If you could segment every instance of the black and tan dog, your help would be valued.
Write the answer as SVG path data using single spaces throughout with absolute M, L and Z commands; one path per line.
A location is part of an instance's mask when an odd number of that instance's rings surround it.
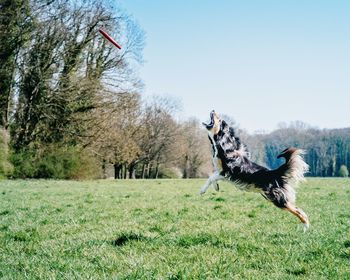
M 251 161 L 246 148 L 236 136 L 233 128 L 232 128 L 213 111 L 210 113 L 210 124 L 203 123 L 208 131 L 208 135 L 212 146 L 213 159 L 213 163 L 215 171 L 213 175 L 209 177 L 206 183 L 201 189 L 200 193 L 204 194 L 210 185 L 212 184 L 216 190 L 220 190 L 217 181 L 225 179 L 235 183 L 239 188 L 250 191 L 258 191 L 268 200 L 278 207 L 287 210 L 299 218 L 304 225 L 304 229 L 309 228 L 309 221 L 307 215 L 299 208 L 295 206 L 296 195 L 295 186 L 304 179 L 304 175 L 308 170 L 308 166 L 301 157 L 303 150 L 295 148 L 289 148 L 283 151 L 277 158 L 284 157 L 286 162 L 278 168 L 274 170 L 270 170 Z

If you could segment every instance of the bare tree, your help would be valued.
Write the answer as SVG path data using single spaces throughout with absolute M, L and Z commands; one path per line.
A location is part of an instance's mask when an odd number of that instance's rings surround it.
M 118 97 L 112 102 L 103 107 L 96 109 L 95 113 L 100 115 L 100 123 L 91 129 L 95 134 L 91 143 L 89 144 L 96 154 L 100 156 L 103 164 L 109 163 L 114 165 L 115 177 L 116 179 L 125 178 L 127 175 L 129 165 L 133 163 L 140 156 L 141 152 L 137 142 L 140 133 L 139 129 L 140 125 L 139 119 L 141 107 L 140 98 L 139 94 L 126 93 L 124 94 L 118 94 Z M 133 175 L 132 170 L 131 175 L 132 177 Z
M 196 119 L 190 119 L 183 123 L 181 131 L 182 139 L 181 138 L 182 146 L 182 158 L 180 162 L 181 169 L 183 170 L 183 178 L 194 178 L 207 175 L 211 168 L 207 166 L 211 164 L 211 159 L 210 148 L 208 139 L 207 134 L 202 128 L 199 121 Z M 204 170 L 202 169 L 204 166 Z
M 135 65 L 142 62 L 143 32 L 127 15 L 114 8 L 109 7 L 109 2 L 103 0 L 74 2 L 67 0 L 41 1 L 24 0 L 8 1 L 0 2 L 2 15 L 6 14 L 8 22 L 0 21 L 0 26 L 12 23 L 7 12 L 18 6 L 22 13 L 13 20 L 14 24 L 20 22 L 19 18 L 27 16 L 31 24 L 26 36 L 25 46 L 19 41 L 10 48 L 6 40 L 0 42 L 1 50 L 11 50 L 10 54 L 0 52 L 10 63 L 6 70 L 9 75 L 2 81 L 0 102 L 1 108 L 1 125 L 7 128 L 9 124 L 9 116 L 14 116 L 11 120 L 11 141 L 15 151 L 43 148 L 52 144 L 60 146 L 64 145 L 89 147 L 97 139 L 96 132 L 104 128 L 106 124 L 114 122 L 107 122 L 104 114 L 98 115 L 107 106 L 109 112 L 114 111 L 122 94 L 136 93 L 142 85 L 135 69 Z M 117 38 L 121 38 L 123 48 L 119 52 L 97 32 L 102 27 Z M 17 81 L 9 86 L 8 80 L 15 77 Z M 1 38 L 7 39 L 8 34 L 2 33 Z M 28 15 L 23 12 L 24 7 L 28 7 Z M 14 55 L 17 62 L 13 68 Z
M 141 178 L 147 178 L 158 177 L 161 164 L 169 160 L 169 156 L 168 152 L 178 132 L 178 127 L 172 115 L 177 110 L 178 106 L 175 100 L 165 97 L 156 96 L 144 106 L 142 120 L 142 135 L 138 142 L 142 152 L 139 161 L 142 165 Z
M 88 1 L 73 3 L 69 1 L 52 1 L 40 9 L 44 9 L 43 15 L 38 15 L 29 46 L 21 52 L 19 72 L 20 81 L 18 89 L 17 106 L 15 110 L 15 147 L 25 146 L 39 137 L 51 142 L 63 141 L 71 136 L 81 136 L 83 127 L 78 125 L 81 120 L 81 113 L 89 112 L 100 104 L 96 104 L 104 86 L 113 87 L 124 91 L 128 90 L 137 83 L 135 75 L 128 75 L 133 72 L 128 62 L 133 53 L 140 51 L 132 48 L 141 47 L 143 43 L 142 33 L 137 37 L 132 37 L 138 42 L 133 42 L 133 38 L 128 38 L 128 43 L 120 54 L 98 34 L 97 30 L 102 25 L 110 29 L 110 33 L 119 35 L 129 24 L 129 18 L 123 14 L 115 16 L 105 6 L 103 1 L 94 2 Z

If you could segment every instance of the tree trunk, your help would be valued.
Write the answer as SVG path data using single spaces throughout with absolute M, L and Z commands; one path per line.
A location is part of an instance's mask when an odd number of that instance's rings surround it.
M 119 164 L 114 164 L 114 178 L 116 179 L 120 179 L 121 167 L 121 165 Z
M 152 175 L 152 163 L 149 163 L 148 166 L 148 171 L 147 178 L 150 179 Z
M 146 169 L 146 165 L 147 164 L 143 163 L 142 170 L 141 178 L 144 179 L 145 177 Z
M 107 177 L 106 166 L 107 162 L 104 158 L 102 161 L 102 173 L 103 179 L 106 179 Z
M 183 178 L 188 179 L 189 177 L 189 159 L 188 155 L 185 155 L 185 164 L 183 172 Z
M 129 179 L 136 179 L 136 173 L 135 175 L 136 169 L 135 167 L 137 166 L 134 164 L 130 164 L 129 167 Z
M 123 167 L 123 179 L 127 179 L 127 175 L 128 169 L 126 164 L 124 164 Z
M 158 179 L 159 173 L 159 168 L 160 164 L 158 161 L 156 165 L 155 175 L 155 179 Z

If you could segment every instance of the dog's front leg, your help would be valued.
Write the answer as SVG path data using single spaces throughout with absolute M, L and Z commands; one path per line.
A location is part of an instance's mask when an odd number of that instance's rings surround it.
M 214 188 L 217 190 L 218 190 L 218 186 L 217 181 L 224 179 L 224 176 L 223 176 L 219 174 L 221 173 L 217 172 L 215 173 L 209 177 L 204 186 L 200 189 L 200 193 L 201 195 L 205 193 L 211 184 L 213 184 Z

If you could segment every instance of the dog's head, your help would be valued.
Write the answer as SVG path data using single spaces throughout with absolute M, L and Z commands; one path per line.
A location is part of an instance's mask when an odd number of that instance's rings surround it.
M 208 133 L 212 135 L 213 136 L 218 134 L 220 130 L 221 123 L 221 119 L 220 118 L 213 109 L 210 114 L 210 123 L 201 123 L 204 125 L 208 131 Z
M 210 114 L 210 123 L 202 123 L 206 128 L 208 132 L 209 139 L 212 145 L 218 145 L 227 158 L 231 158 L 239 156 L 249 156 L 249 155 L 244 145 L 241 143 L 239 138 L 235 136 L 234 128 L 229 126 L 226 122 L 219 117 L 217 113 L 213 110 Z
M 227 132 L 234 133 L 233 130 L 229 132 L 230 128 L 226 122 L 220 118 L 218 114 L 213 110 L 210 114 L 210 123 L 202 123 L 206 128 L 208 132 L 209 135 L 213 136 L 220 135 Z

